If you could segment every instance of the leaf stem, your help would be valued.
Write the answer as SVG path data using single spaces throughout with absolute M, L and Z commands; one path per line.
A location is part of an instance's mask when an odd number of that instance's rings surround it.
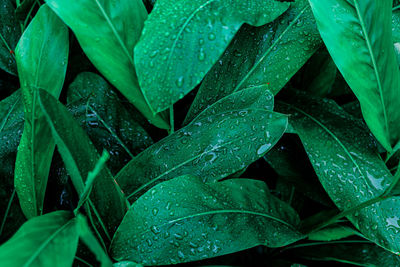
M 173 134 L 175 130 L 174 127 L 174 111 L 173 106 L 172 104 L 169 110 L 170 112 L 170 128 L 171 126 L 169 133 L 169 134 Z

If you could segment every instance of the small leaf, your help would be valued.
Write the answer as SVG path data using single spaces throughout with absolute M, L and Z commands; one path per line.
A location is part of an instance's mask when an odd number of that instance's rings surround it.
M 21 29 L 19 25 L 18 21 L 15 15 L 15 11 L 11 0 L 0 0 L 0 57 L 0 68 L 13 75 L 17 75 L 17 70 L 14 51 L 18 41 L 21 35 Z
M 364 119 L 372 132 L 385 149 L 389 152 L 398 145 L 400 146 L 400 131 L 398 125 L 400 121 L 400 113 L 398 109 L 400 102 L 400 73 L 393 48 L 392 27 L 392 1 L 356 0 L 347 1 L 329 0 L 325 1 L 315 0 L 309 0 L 323 40 L 335 63 L 352 90 L 360 101 Z
M 239 251 L 259 245 L 265 245 L 271 247 L 279 247 L 295 242 L 303 237 L 296 229 L 299 224 L 299 217 L 292 208 L 269 193 L 264 182 L 246 179 L 234 179 L 216 183 L 206 184 L 199 178 L 191 176 L 182 176 L 158 185 L 148 191 L 132 205 L 116 233 L 111 246 L 111 252 L 113 257 L 118 260 L 132 260 L 147 265 L 166 265 L 199 260 L 218 256 Z
M 241 91 L 224 98 L 206 110 L 190 124 L 153 145 L 141 153 L 127 164 L 117 175 L 116 179 L 129 198 L 133 197 L 137 198 L 143 192 L 158 183 L 185 174 L 196 175 L 203 178 L 205 182 L 211 182 L 219 180 L 244 168 L 264 155 L 282 136 L 287 126 L 287 117 L 271 111 L 273 104 L 273 97 L 270 92 L 263 87 L 257 87 Z
M 229 0 L 193 0 L 189 3 L 185 0 L 158 0 L 145 25 L 141 39 L 135 49 L 135 63 L 141 87 L 144 95 L 151 108 L 155 112 L 159 112 L 168 108 L 192 90 L 195 86 L 199 84 L 205 75 L 217 61 L 243 23 L 257 26 L 261 26 L 274 20 L 288 9 L 290 3 L 283 3 L 273 0 L 266 1 L 262 0 L 233 1 Z
M 158 127 L 168 129 L 169 125 L 161 115 L 153 115 L 144 98 L 140 89 L 135 70 L 133 50 L 141 34 L 144 22 L 147 17 L 147 12 L 141 0 L 121 0 L 116 2 L 112 2 L 104 0 L 98 0 L 94 1 L 90 0 L 77 1 L 61 0 L 47 0 L 46 2 L 63 21 L 70 27 L 75 34 L 83 50 L 93 64 L 108 80 L 112 84 L 148 119 Z
M 347 226 L 337 225 L 333 225 L 320 230 L 309 234 L 308 237 L 309 240 L 320 241 L 331 241 L 338 240 L 352 236 L 357 234 L 357 231 Z
M 54 267 L 52 266 L 68 267 L 72 266 L 78 243 L 79 231 L 76 219 L 71 217 L 72 213 L 65 211 L 58 211 L 33 218 L 26 222 L 16 233 L 12 238 L 0 247 L 0 260 L 2 267 L 28 266 L 37 267 Z
M 99 157 L 98 153 L 85 133 L 65 107 L 49 94 L 43 90 L 39 90 L 39 101 L 56 143 L 76 190 L 80 196 L 84 190 L 84 184 L 90 171 L 94 169 Z M 103 168 L 94 182 L 92 191 L 89 198 L 89 205 L 93 211 L 106 236 L 111 237 L 116 228 L 121 221 L 127 209 L 127 204 L 121 191 L 107 168 Z
M 391 184 L 394 179 L 378 153 L 375 141 L 362 124 L 344 111 L 333 101 L 312 99 L 306 99 L 300 95 L 295 95 L 288 105 L 283 103 L 278 108 L 281 112 L 292 113 L 291 123 L 300 138 L 317 175 L 321 183 L 332 200 L 341 211 L 348 210 L 376 197 L 380 197 Z M 399 207 L 400 197 L 389 197 L 379 202 L 368 206 L 352 213 L 347 217 L 366 238 L 395 253 L 400 255 L 400 234 L 400 211 Z
M 43 5 L 39 10 L 19 41 L 16 50 L 16 55 L 19 77 L 21 85 L 25 115 L 24 131 L 18 149 L 15 170 L 15 185 L 23 212 L 27 218 L 41 215 L 43 211 L 43 204 L 49 171 L 55 145 L 51 137 L 51 132 L 37 102 L 37 94 L 38 88 L 42 88 L 58 98 L 61 92 L 65 77 L 69 46 L 68 39 L 68 29 L 47 5 Z

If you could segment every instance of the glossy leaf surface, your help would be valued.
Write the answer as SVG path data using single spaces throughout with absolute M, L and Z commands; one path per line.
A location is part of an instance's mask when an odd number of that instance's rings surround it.
M 49 94 L 40 89 L 40 104 L 48 122 L 60 153 L 74 185 L 78 195 L 82 194 L 85 182 L 89 172 L 94 169 L 99 157 L 97 152 L 87 135 L 64 106 Z M 127 205 L 123 194 L 107 168 L 103 168 L 94 182 L 90 197 L 89 203 L 101 225 L 104 226 L 103 230 L 107 236 L 111 236 L 122 219 L 127 209 Z
M 265 183 L 258 181 L 246 179 L 234 179 L 216 183 L 206 184 L 199 178 L 191 176 L 182 176 L 155 186 L 146 193 L 133 204 L 115 234 L 111 247 L 111 252 L 114 258 L 120 260 L 132 260 L 147 265 L 159 265 L 180 263 L 218 256 L 246 249 L 261 244 L 272 247 L 282 246 L 302 238 L 296 229 L 299 223 L 299 217 L 292 208 L 269 193 Z
M 79 231 L 76 219 L 71 217 L 71 213 L 66 211 L 57 211 L 48 214 L 33 218 L 25 223 L 8 242 L 0 246 L 0 261 L 2 266 L 7 267 L 23 266 L 42 267 L 51 267 L 55 266 L 66 267 L 71 267 L 74 258 L 78 243 Z
M 189 2 L 182 0 L 158 0 L 145 25 L 141 39 L 135 49 L 135 63 L 141 87 L 145 97 L 154 112 L 159 112 L 168 108 L 197 86 L 206 74 L 217 61 L 243 23 L 258 26 L 271 22 L 289 8 L 289 3 L 283 3 L 273 0 L 266 1 L 262 0 L 235 1 L 229 0 L 193 0 Z
M 141 0 L 130 0 L 116 1 L 98 0 L 94 1 L 90 0 L 80 1 L 58 0 L 46 0 L 49 5 L 72 30 L 75 34 L 81 46 L 85 53 L 97 69 L 145 116 L 157 126 L 163 128 L 169 128 L 169 126 L 160 115 L 154 116 L 150 110 L 140 90 L 134 65 L 134 58 L 133 51 L 142 31 L 143 24 L 147 17 L 147 12 Z
M 291 104 L 283 104 L 278 108 L 281 112 L 293 114 L 291 123 L 298 134 L 321 183 L 330 197 L 340 210 L 346 210 L 381 195 L 394 179 L 378 153 L 375 141 L 362 124 L 344 111 L 333 101 L 323 100 L 306 100 L 298 94 Z M 400 201 L 399 197 L 392 197 L 362 209 L 347 217 L 364 236 L 381 246 L 397 254 L 400 253 L 399 243 L 400 231 L 398 220 L 400 213 L 399 205 Z
M 12 4 L 12 0 L 1 0 L 0 3 L 0 64 L 0 68 L 11 74 L 15 75 L 17 74 L 17 70 L 14 51 L 21 34 L 21 30 L 18 24 L 18 21 L 15 15 L 15 10 Z
M 241 28 L 225 52 L 206 76 L 186 118 L 186 124 L 208 106 L 235 91 L 254 86 L 270 84 L 269 88 L 275 96 L 289 80 L 301 67 L 322 43 L 309 5 L 306 0 L 296 0 L 286 12 L 273 22 L 261 27 L 253 27 L 245 25 Z
M 22 36 L 16 48 L 16 55 L 19 77 L 21 85 L 25 115 L 24 131 L 18 149 L 15 171 L 15 184 L 22 209 L 26 217 L 30 218 L 42 214 L 43 204 L 49 171 L 55 145 L 51 137 L 51 133 L 37 101 L 37 94 L 38 88 L 44 89 L 57 98 L 61 92 L 65 77 L 69 46 L 68 39 L 68 29 L 58 17 L 47 5 L 43 5 Z
M 391 27 L 392 9 L 392 1 L 376 1 L 372 0 L 366 1 L 353 0 L 349 1 L 337 0 L 320 1 L 316 0 L 309 0 L 322 37 L 336 65 L 360 102 L 365 121 L 377 139 L 389 153 L 400 142 L 400 130 L 398 126 L 400 122 L 400 114 L 398 110 L 400 103 L 400 73 L 394 52 Z
M 192 123 L 167 137 L 145 150 L 126 165 L 118 174 L 116 180 L 129 197 L 136 196 L 142 191 L 160 182 L 185 174 L 196 175 L 203 178 L 205 182 L 214 182 L 242 169 L 263 156 L 282 136 L 287 126 L 287 117 L 281 114 L 272 112 L 273 98 L 270 92 L 263 87 L 258 87 L 236 93 L 222 100 L 200 114 Z

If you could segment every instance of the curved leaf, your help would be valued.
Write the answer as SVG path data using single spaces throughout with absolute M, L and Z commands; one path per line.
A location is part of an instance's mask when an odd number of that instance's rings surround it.
M 21 35 L 21 29 L 18 24 L 18 21 L 15 15 L 15 10 L 12 4 L 11 0 L 0 0 L 0 57 L 0 68 L 13 75 L 17 75 L 17 69 L 16 64 L 15 57 L 12 51 L 14 51 L 18 41 Z
M 49 94 L 43 90 L 39 90 L 39 100 L 41 108 L 51 129 L 55 141 L 78 194 L 82 195 L 84 188 L 84 183 L 88 177 L 88 173 L 94 169 L 99 157 L 98 153 L 84 131 L 74 119 L 65 107 Z M 89 198 L 89 205 L 94 212 L 106 236 L 111 237 L 116 228 L 121 221 L 127 209 L 127 204 L 123 194 L 107 168 L 102 168 L 93 184 L 93 188 Z
M 259 245 L 265 245 L 271 247 L 279 247 L 295 242 L 303 237 L 296 229 L 300 221 L 298 215 L 290 206 L 271 195 L 264 182 L 246 179 L 236 179 L 210 184 L 205 184 L 202 179 L 191 176 L 182 176 L 155 186 L 133 204 L 115 234 L 111 247 L 112 256 L 118 260 L 132 260 L 147 265 L 158 265 L 173 264 L 209 258 L 235 252 Z
M 198 85 L 206 74 L 217 61 L 243 23 L 259 26 L 271 22 L 289 8 L 289 3 L 283 3 L 273 0 L 249 0 L 245 1 L 227 0 L 193 0 L 189 2 L 185 0 L 158 0 L 145 25 L 141 39 L 135 49 L 135 62 L 140 84 L 144 95 L 153 111 L 158 112 L 165 110 L 180 99 Z
M 83 50 L 95 67 L 148 119 L 158 127 L 167 129 L 170 125 L 159 115 L 153 116 L 140 90 L 135 70 L 133 50 L 141 34 L 143 24 L 147 17 L 147 12 L 141 0 L 124 0 L 118 1 L 96 0 L 71 1 L 67 0 L 47 0 L 46 2 L 54 11 L 72 30 L 75 34 Z
M 242 91 L 227 97 L 205 111 L 192 123 L 158 142 L 141 153 L 127 164 L 118 174 L 116 180 L 129 197 L 137 197 L 146 190 L 158 183 L 185 174 L 196 175 L 203 178 L 205 182 L 213 182 L 228 176 L 244 168 L 264 155 L 282 136 L 287 126 L 287 117 L 271 111 L 273 104 L 273 97 L 270 92 L 263 87 L 259 87 Z
M 371 131 L 387 151 L 391 152 L 393 147 L 400 145 L 400 129 L 398 125 L 400 121 L 400 114 L 398 110 L 400 103 L 400 73 L 393 48 L 392 31 L 392 1 L 358 0 L 329 0 L 325 1 L 315 0 L 309 0 L 322 37 L 336 65 L 360 102 L 364 118 Z
M 189 122 L 204 109 L 218 100 L 236 91 L 252 86 L 270 84 L 270 89 L 273 94 L 277 94 L 280 90 L 301 67 L 322 43 L 309 5 L 307 0 L 297 0 L 283 15 L 273 22 L 261 27 L 253 27 L 246 25 L 242 27 L 223 55 L 206 76 L 187 115 L 185 122 Z
M 71 213 L 66 211 L 58 211 L 41 216 L 36 217 L 26 222 L 17 232 L 12 238 L 0 247 L 0 261 L 2 266 L 7 267 L 23 266 L 42 267 L 54 267 L 52 266 L 68 267 L 72 266 L 74 258 L 78 245 L 79 231 L 76 219 L 71 219 Z
M 315 171 L 328 194 L 340 210 L 346 210 L 382 195 L 394 179 L 378 153 L 374 139 L 361 123 L 348 114 L 332 101 L 324 100 L 307 100 L 296 94 L 296 99 L 290 104 L 281 104 L 278 110 L 293 114 L 291 122 L 302 142 Z M 398 219 L 400 218 L 400 197 L 391 197 L 362 209 L 352 214 L 347 217 L 366 238 L 395 253 L 400 255 L 400 228 Z
M 24 129 L 18 150 L 15 171 L 15 185 L 23 212 L 28 219 L 42 214 L 43 204 L 49 171 L 55 145 L 51 137 L 51 132 L 37 102 L 37 94 L 38 88 L 42 88 L 58 98 L 61 92 L 65 77 L 69 46 L 68 37 L 68 29 L 58 17 L 51 10 L 47 5 L 43 5 L 22 36 L 16 48 L 16 57 L 23 98 L 25 114 L 25 120 Z

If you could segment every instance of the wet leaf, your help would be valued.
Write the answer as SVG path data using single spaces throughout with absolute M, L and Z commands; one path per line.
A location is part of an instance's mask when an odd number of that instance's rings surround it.
M 289 104 L 282 103 L 278 109 L 282 112 L 293 114 L 290 122 L 298 134 L 321 183 L 330 197 L 340 210 L 347 210 L 375 197 L 381 196 L 390 185 L 393 178 L 377 151 L 377 147 L 374 139 L 361 123 L 345 112 L 334 101 L 306 99 L 297 94 Z M 399 223 L 400 211 L 397 207 L 400 202 L 399 197 L 390 197 L 355 212 L 347 217 L 366 238 L 395 253 L 400 254 L 399 239 L 400 228 Z
M 252 27 L 245 24 L 240 30 L 225 52 L 206 76 L 193 103 L 185 121 L 187 123 L 208 106 L 233 92 L 252 86 L 270 84 L 270 89 L 273 94 L 277 93 L 302 66 L 322 43 L 309 5 L 307 0 L 297 0 L 283 15 L 273 22 L 261 27 Z
M 54 266 L 67 267 L 71 266 L 74 258 L 78 243 L 79 231 L 76 219 L 71 217 L 72 213 L 65 211 L 57 211 L 52 213 L 33 218 L 27 221 L 8 242 L 0 246 L 0 261 L 3 267 L 27 266 L 38 267 Z
M 299 240 L 303 236 L 295 229 L 299 224 L 299 217 L 292 208 L 269 193 L 264 182 L 246 179 L 234 179 L 216 183 L 205 184 L 202 179 L 191 176 L 182 176 L 158 185 L 148 191 L 132 205 L 116 233 L 111 246 L 111 252 L 113 257 L 118 260 L 132 260 L 147 265 L 156 265 L 173 264 L 203 259 L 222 255 L 246 249 L 261 244 L 272 247 L 279 247 Z
M 400 131 L 397 126 L 400 122 L 400 114 L 398 110 L 400 103 L 400 73 L 394 52 L 391 23 L 392 13 L 392 1 L 361 1 L 357 0 L 347 1 L 327 0 L 329 1 L 309 0 L 323 40 L 335 63 L 352 90 L 360 101 L 364 119 L 374 135 L 387 151 L 391 152 L 393 148 L 400 144 Z
M 15 185 L 23 212 L 27 218 L 41 215 L 43 211 L 43 204 L 49 171 L 55 145 L 51 137 L 51 132 L 40 109 L 37 99 L 38 88 L 42 88 L 57 98 L 61 92 L 65 77 L 69 46 L 68 39 L 68 29 L 56 15 L 47 5 L 43 5 L 22 36 L 16 48 L 16 56 L 25 112 L 25 121 L 23 134 L 18 149 L 15 170 Z
M 135 49 L 135 63 L 142 91 L 153 112 L 159 112 L 168 108 L 188 93 L 201 82 L 205 75 L 217 61 L 243 23 L 257 26 L 261 26 L 274 20 L 289 8 L 289 3 L 283 3 L 273 0 L 266 1 L 262 0 L 235 1 L 225 0 L 192 0 L 189 5 L 186 0 L 158 0 L 145 25 L 141 39 Z
M 101 0 L 93 1 L 89 0 L 79 1 L 59 0 L 47 0 L 46 2 L 53 10 L 72 30 L 75 34 L 83 50 L 93 64 L 108 80 L 112 84 L 148 119 L 158 127 L 166 129 L 170 127 L 161 115 L 153 116 L 141 92 L 135 71 L 133 50 L 140 36 L 144 22 L 147 17 L 147 12 L 141 0 L 134 0 L 112 1 Z
M 116 180 L 129 198 L 133 197 L 137 198 L 142 191 L 148 189 L 158 183 L 185 174 L 197 175 L 203 178 L 205 182 L 213 182 L 228 176 L 242 169 L 263 156 L 282 136 L 287 126 L 287 117 L 271 111 L 273 104 L 273 98 L 270 92 L 263 87 L 258 87 L 238 92 L 221 100 L 202 113 L 192 123 L 158 142 L 141 153 L 126 165 L 116 176 Z
M 99 157 L 97 152 L 90 140 L 85 133 L 65 107 L 49 94 L 43 90 L 39 90 L 39 99 L 41 108 L 51 129 L 54 138 L 60 153 L 77 192 L 79 196 L 83 193 L 84 183 L 88 177 L 88 173 L 94 169 Z M 103 168 L 98 174 L 98 176 L 94 182 L 93 187 L 88 202 L 89 207 L 93 210 L 94 216 L 106 237 L 110 238 L 121 221 L 127 209 L 127 204 L 124 196 L 118 185 L 115 182 L 110 172 L 107 168 Z

